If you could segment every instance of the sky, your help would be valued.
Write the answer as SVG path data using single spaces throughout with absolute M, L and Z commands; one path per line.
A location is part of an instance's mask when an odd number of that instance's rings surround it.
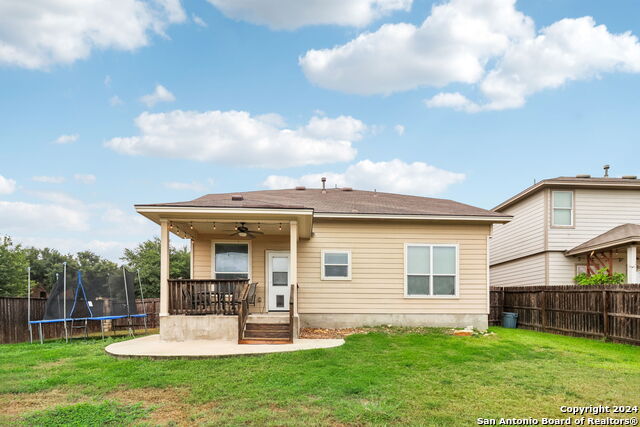
M 640 129 L 640 3 L 635 0 L 604 2 L 597 0 L 348 0 L 119 0 L 116 8 L 111 0 L 25 2 L 21 0 L 0 0 L 0 233 L 26 245 L 55 247 L 67 253 L 88 249 L 117 261 L 123 249 L 158 234 L 158 226 L 135 213 L 133 204 L 191 200 L 205 194 L 320 185 L 320 176 L 327 176 L 329 185 L 451 199 L 489 209 L 540 179 L 585 173 L 600 176 L 603 164 L 611 164 L 611 176 L 638 175 L 638 137 Z

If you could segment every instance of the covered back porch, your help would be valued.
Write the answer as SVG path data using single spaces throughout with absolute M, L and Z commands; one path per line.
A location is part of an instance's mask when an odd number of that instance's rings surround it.
M 137 211 L 160 224 L 161 246 L 160 275 L 160 339 L 171 341 L 182 341 L 196 339 L 227 339 L 241 342 L 246 339 L 273 338 L 265 343 L 284 336 L 286 330 L 289 341 L 297 332 L 297 256 L 299 239 L 310 238 L 312 211 L 299 209 L 241 209 L 170 207 L 137 207 Z M 171 234 L 191 240 L 191 278 L 170 278 L 170 238 Z

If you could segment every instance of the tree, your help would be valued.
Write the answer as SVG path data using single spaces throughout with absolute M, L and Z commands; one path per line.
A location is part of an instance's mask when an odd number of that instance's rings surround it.
M 5 236 L 0 239 L 0 295 L 7 296 L 24 296 L 27 292 L 27 272 L 28 262 L 22 247 L 13 243 L 10 237 Z
M 25 255 L 27 259 L 29 266 L 31 266 L 31 278 L 33 287 L 40 285 L 49 292 L 50 292 L 55 284 L 56 278 L 56 274 L 62 272 L 62 263 L 67 262 L 70 266 L 75 266 L 75 261 L 72 255 L 63 255 L 58 250 L 47 248 L 41 249 L 33 247 L 24 248 Z
M 125 249 L 122 259 L 128 268 L 139 271 L 140 277 L 145 298 L 150 297 L 159 297 L 160 289 L 160 240 L 158 236 L 154 238 L 143 242 L 133 249 Z M 170 277 L 175 278 L 187 278 L 190 274 L 190 255 L 187 248 L 177 249 L 171 245 L 170 250 Z M 136 287 L 136 293 L 140 292 Z

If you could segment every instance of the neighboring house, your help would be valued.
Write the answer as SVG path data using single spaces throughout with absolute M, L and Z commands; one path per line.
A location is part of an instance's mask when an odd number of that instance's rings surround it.
M 580 273 L 592 274 L 605 267 L 611 272 L 627 274 L 627 282 L 637 283 L 637 246 L 640 242 L 640 181 L 634 176 L 619 178 L 592 178 L 588 175 L 579 175 L 575 177 L 560 177 L 539 182 L 497 206 L 494 210 L 512 216 L 513 220 L 507 224 L 494 226 L 490 247 L 491 284 L 499 286 L 572 284 L 575 276 Z
M 241 341 L 249 335 L 240 325 L 233 326 L 234 316 L 216 316 L 217 309 L 203 309 L 209 316 L 195 316 L 200 308 L 213 304 L 209 299 L 210 289 L 226 286 L 215 281 L 238 279 L 257 283 L 255 303 L 248 321 L 256 330 L 280 317 L 285 323 L 292 289 L 293 315 L 296 327 L 347 327 L 388 324 L 399 325 L 468 326 L 487 328 L 488 306 L 488 240 L 492 225 L 509 221 L 509 216 L 447 200 L 340 188 L 332 189 L 297 189 L 256 191 L 233 194 L 210 194 L 188 202 L 136 205 L 136 211 L 161 226 L 161 338 L 168 339 L 238 337 Z M 168 280 L 169 232 L 192 241 L 192 280 Z M 205 283 L 205 291 L 192 290 L 200 283 Z

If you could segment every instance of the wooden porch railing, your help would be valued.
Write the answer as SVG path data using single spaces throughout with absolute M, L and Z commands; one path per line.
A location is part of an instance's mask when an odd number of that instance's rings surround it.
M 245 288 L 245 284 L 248 288 L 248 279 L 173 279 L 169 281 L 169 314 L 203 315 L 208 314 L 233 315 L 237 315 L 240 303 L 240 294 Z

